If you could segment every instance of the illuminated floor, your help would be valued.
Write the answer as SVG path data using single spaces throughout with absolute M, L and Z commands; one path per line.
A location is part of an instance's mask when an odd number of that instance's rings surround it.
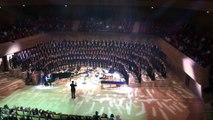
M 109 116 L 112 112 L 116 115 L 120 115 L 123 120 L 192 120 L 203 120 L 202 106 L 201 102 L 190 92 L 186 89 L 183 88 L 181 83 L 172 82 L 172 87 L 150 88 L 143 88 L 137 87 L 131 88 L 127 86 L 123 86 L 119 88 L 109 88 L 109 86 L 105 86 L 105 89 L 101 89 L 100 84 L 96 82 L 91 78 L 86 79 L 86 83 L 87 84 L 82 84 L 85 79 L 79 76 L 73 79 L 77 81 L 77 97 L 75 100 L 71 99 L 70 94 L 70 86 L 69 88 L 70 81 L 64 81 L 64 83 L 57 85 L 53 87 L 33 86 L 27 86 L 23 89 L 17 91 L 5 98 L 0 101 L 0 106 L 7 104 L 12 107 L 14 105 L 42 109 L 69 114 L 93 115 L 97 110 L 101 114 L 106 112 Z

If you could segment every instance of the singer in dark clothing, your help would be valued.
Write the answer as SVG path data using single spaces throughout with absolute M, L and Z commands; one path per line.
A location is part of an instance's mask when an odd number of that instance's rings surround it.
M 71 91 L 71 95 L 72 99 L 75 99 L 75 93 L 76 89 L 74 88 L 78 85 L 75 83 L 75 85 L 73 80 L 71 84 L 70 83 Z

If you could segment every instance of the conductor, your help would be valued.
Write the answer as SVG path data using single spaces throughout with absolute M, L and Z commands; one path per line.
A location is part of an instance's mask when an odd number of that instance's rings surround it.
M 73 80 L 71 84 L 70 83 L 71 91 L 71 95 L 72 99 L 75 99 L 75 93 L 76 89 L 74 88 L 78 85 L 75 83 L 75 85 Z

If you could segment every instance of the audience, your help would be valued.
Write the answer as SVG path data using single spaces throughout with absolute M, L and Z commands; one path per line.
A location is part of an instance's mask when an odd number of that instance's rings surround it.
M 106 113 L 102 113 L 102 115 L 100 116 L 98 115 L 98 111 L 95 112 L 95 115 L 91 116 L 72 115 L 57 113 L 40 109 L 39 111 L 37 108 L 33 108 L 25 107 L 27 108 L 20 107 L 16 107 L 10 108 L 6 105 L 2 108 L 0 106 L 0 119 L 3 120 L 26 120 L 43 119 L 50 120 L 54 119 L 69 120 L 121 120 L 120 116 L 118 115 L 115 117 L 113 113 L 112 113 L 109 118 L 108 115 Z M 13 112 L 8 113 L 4 113 L 2 109 L 4 109 L 4 108 L 7 109 Z M 39 112 L 35 114 L 34 113 L 35 111 Z
M 197 31 L 195 27 L 188 22 L 181 22 L 175 18 L 171 18 L 156 20 L 151 20 L 144 17 L 140 22 L 139 33 L 159 35 L 163 38 L 169 43 L 185 54 L 190 57 L 196 62 L 204 67 L 210 64 L 213 59 L 212 47 L 213 41 L 209 38 L 205 37 Z M 0 28 L 0 43 L 9 41 L 13 42 L 14 40 L 40 33 L 54 31 L 72 31 L 74 22 L 72 19 L 60 19 L 56 17 L 55 18 L 45 17 L 47 18 L 31 19 L 27 18 L 19 21 L 11 25 L 6 25 Z M 85 19 L 80 19 L 80 23 L 78 26 L 78 31 L 99 32 L 132 33 L 134 25 L 136 21 L 130 18 L 117 19 L 116 17 L 107 18 L 103 19 L 96 17 L 88 17 Z M 13 61 L 19 62 L 15 58 Z M 26 55 L 21 57 L 27 57 Z
M 125 19 L 125 18 L 121 20 L 116 20 L 112 18 L 107 19 L 103 20 L 99 18 L 90 18 L 86 20 L 81 20 L 79 28 L 80 31 L 97 32 L 114 32 L 119 33 L 117 32 L 124 33 L 131 33 L 132 31 L 133 26 L 134 22 L 130 19 Z
M 11 41 L 12 42 L 17 39 L 18 39 L 34 35 L 40 33 L 54 31 L 72 31 L 72 27 L 73 23 L 72 20 L 68 20 L 56 18 L 50 18 L 46 17 L 48 18 L 32 19 L 27 19 L 19 20 L 18 22 L 11 25 L 6 25 L 2 27 L 0 27 L 0 43 Z
M 171 20 L 169 21 L 171 22 L 167 22 L 163 20 L 164 21 L 145 21 L 141 22 L 140 31 L 141 32 L 148 34 L 156 34 L 160 36 L 166 40 L 164 41 L 166 41 L 185 54 L 191 58 L 197 63 L 205 67 L 210 64 L 213 59 L 213 55 L 212 51 L 213 47 L 213 43 L 211 39 L 204 37 L 198 30 L 197 32 L 195 26 L 190 24 L 191 23 L 179 23 L 179 21 Z
M 97 114 L 99 114 L 97 110 L 95 113 L 95 115 L 93 115 L 93 120 L 99 120 L 100 118 L 101 117 Z
M 111 114 L 109 120 L 116 120 L 115 116 L 113 115 L 115 114 Z
M 0 43 L 4 42 L 13 41 L 17 39 L 23 38 L 24 37 L 31 36 L 38 33 L 36 29 L 36 25 L 34 23 L 33 25 L 33 20 L 27 19 L 19 21 L 17 23 L 10 25 L 11 26 L 6 25 L 2 27 L 0 27 Z
M 3 112 L 1 106 L 0 108 L 0 120 L 4 119 L 3 118 L 3 113 L 2 115 Z

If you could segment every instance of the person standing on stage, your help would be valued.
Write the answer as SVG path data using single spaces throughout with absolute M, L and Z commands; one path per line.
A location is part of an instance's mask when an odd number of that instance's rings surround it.
M 78 85 L 75 83 L 75 85 L 73 80 L 71 84 L 70 83 L 71 91 L 71 95 L 72 99 L 75 99 L 75 95 L 76 89 L 74 88 Z

